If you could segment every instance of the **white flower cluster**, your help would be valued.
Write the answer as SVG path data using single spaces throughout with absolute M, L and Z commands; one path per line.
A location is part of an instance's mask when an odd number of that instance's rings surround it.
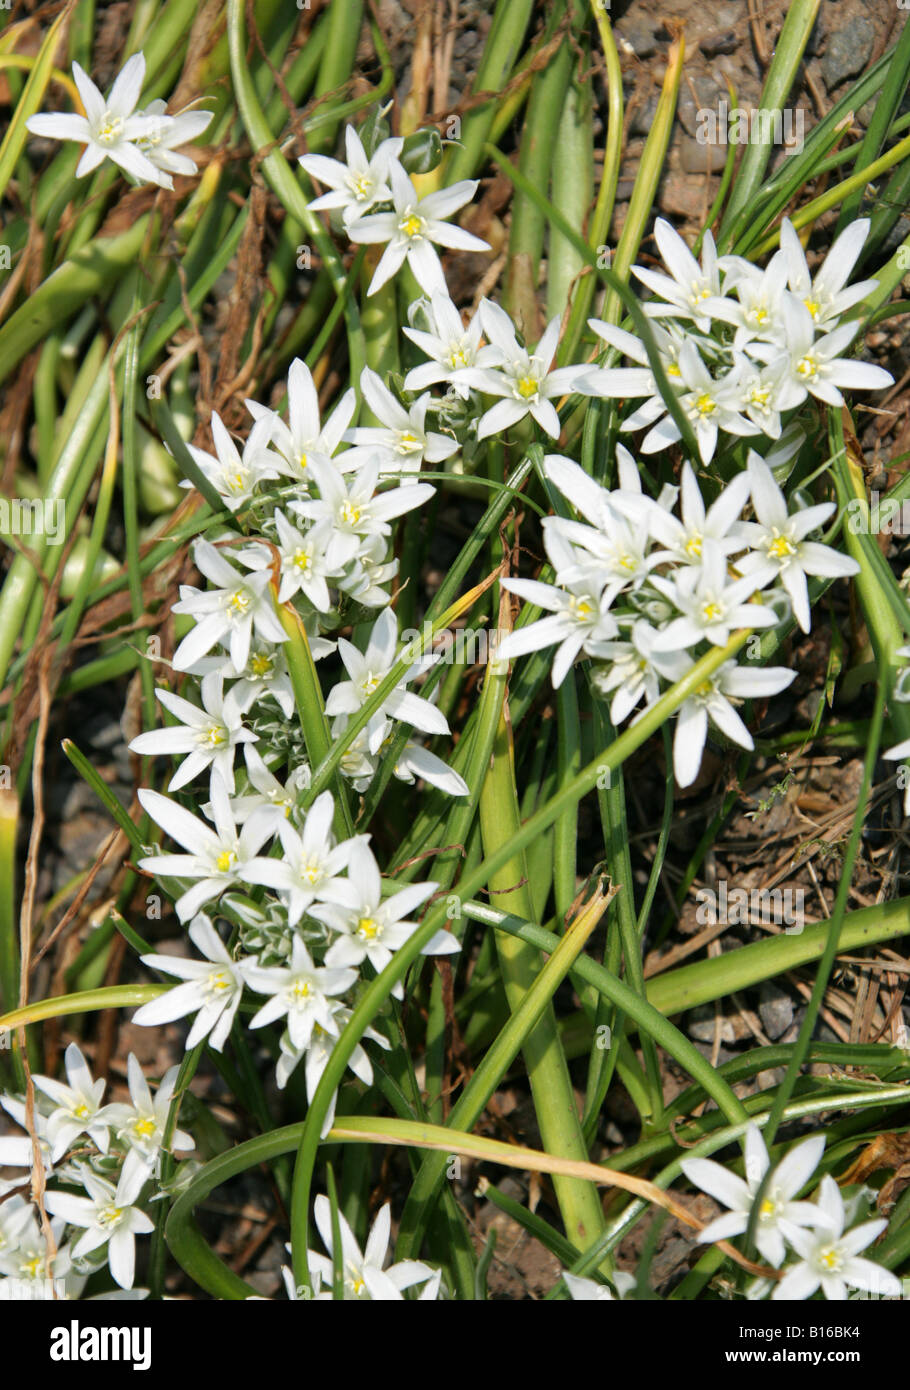
M 73 77 L 86 114 L 40 113 L 29 118 L 25 127 L 37 136 L 85 144 L 85 148 L 76 169 L 76 177 L 87 175 L 108 158 L 140 183 L 150 182 L 170 190 L 173 186 L 172 175 L 191 175 L 197 173 L 197 165 L 188 155 L 177 153 L 180 147 L 195 140 L 208 126 L 212 118 L 212 112 L 187 109 L 173 115 L 167 115 L 165 101 L 155 99 L 143 109 L 138 109 L 146 68 L 144 54 L 136 53 L 126 62 L 106 99 L 76 61 L 72 65 Z
M 383 245 L 368 293 L 375 294 L 407 263 L 426 297 L 411 305 L 404 332 L 428 359 L 405 375 L 402 400 L 368 367 L 358 384 L 377 425 L 353 426 L 356 392 L 347 389 L 324 423 L 311 371 L 296 359 L 288 373 L 286 414 L 249 399 L 252 428 L 240 449 L 217 414 L 212 415 L 213 453 L 187 446 L 235 525 L 194 543 L 193 557 L 207 587 L 183 586 L 173 612 L 192 622 L 172 658 L 184 688 L 156 692 L 170 722 L 131 741 L 138 754 L 181 758 L 167 792 L 185 792 L 205 776 L 204 798 L 188 804 L 150 789 L 138 793 L 145 812 L 179 847 L 147 853 L 138 866 L 163 881 L 198 955 L 148 954 L 145 965 L 180 982 L 140 1008 L 134 1021 L 152 1026 L 193 1015 L 186 1045 L 223 1049 L 244 999 L 253 1005 L 248 1027 L 281 1026 L 273 1051 L 279 1088 L 302 1062 L 310 1100 L 355 1006 L 366 966 L 380 972 L 418 928 L 412 917 L 439 887 L 432 880 L 389 892 L 366 835 L 353 833 L 332 793 L 324 790 L 303 810 L 313 774 L 302 741 L 280 607 L 301 621 L 314 661 L 336 654 L 344 670 L 324 696 L 331 738 L 342 739 L 369 700 L 372 715 L 345 749 L 338 770 L 359 793 L 369 788 L 400 725 L 428 737 L 451 732 L 434 701 L 408 689 L 439 657 L 422 654 L 377 703 L 374 696 L 404 654 L 388 587 L 397 574 L 391 525 L 435 494 L 419 473 L 526 420 L 559 439 L 558 401 L 573 394 L 645 399 L 620 428 L 647 428 L 645 454 L 680 439 L 635 336 L 595 319 L 590 326 L 636 367 L 555 366 L 561 319 L 551 320 L 535 349 L 521 342 L 507 313 L 484 297 L 468 327 L 450 298 L 436 247 L 489 251 L 487 242 L 448 222 L 478 188 L 470 179 L 421 197 L 402 162 L 402 139 L 363 140 L 348 127 L 345 163 L 320 155 L 303 155 L 301 167 L 329 190 L 309 206 L 329 210 L 351 243 Z M 736 628 L 770 628 L 789 606 L 803 631 L 811 625 L 807 577 L 855 574 L 855 562 L 811 538 L 836 508 L 787 501 L 773 474 L 798 451 L 803 436 L 781 419 L 811 395 L 836 407 L 842 386 L 879 387 L 892 381 L 881 369 L 841 357 L 855 334 L 838 320 L 875 282 L 844 288 L 869 230 L 866 221 L 848 227 L 813 280 L 793 228 L 784 220 L 780 249 L 763 272 L 736 256 L 717 258 L 709 232 L 700 265 L 665 221 L 654 232 L 671 276 L 636 267 L 636 275 L 661 298 L 647 304 L 665 371 L 694 430 L 703 464 L 714 457 L 720 432 L 776 440 L 766 460 L 757 455 L 706 505 L 692 464 L 655 500 L 642 491 L 640 468 L 620 446 L 618 487 L 609 492 L 562 454 L 544 459 L 545 476 L 577 514 L 546 518 L 543 538 L 555 582 L 503 579 L 504 586 L 548 613 L 499 645 L 504 658 L 556 645 L 551 677 L 557 687 L 582 653 L 616 723 L 641 715 L 711 647 L 723 646 Z M 134 1236 L 152 1229 L 141 1196 L 157 1176 L 177 1070 L 169 1071 L 153 1099 L 134 1056 L 129 1061 L 130 1105 L 101 1105 L 103 1093 L 74 1044 L 66 1053 L 68 1085 L 35 1077 L 42 1099 L 37 1121 L 49 1176 L 86 1195 L 53 1187 L 45 1195 L 58 1252 L 50 1258 L 31 1205 L 15 1194 L 0 1208 L 0 1275 L 81 1280 L 105 1258 L 120 1288 L 133 1285 Z M 163 185 L 197 167 L 174 149 L 204 131 L 211 113 L 166 115 L 161 101 L 138 111 L 146 63 L 138 53 L 124 67 L 107 99 L 74 64 L 85 115 L 32 116 L 32 133 L 85 143 L 79 176 L 110 158 L 133 177 Z M 795 674 L 729 661 L 681 707 L 673 747 L 679 784 L 695 781 L 710 721 L 740 747 L 754 743 L 733 702 L 781 692 Z M 770 1195 L 781 1220 L 759 1227 L 763 1248 L 783 1257 L 784 1238 L 816 1269 L 827 1296 L 857 1275 L 858 1230 L 845 1236 L 837 1186 L 825 1178 L 815 1221 L 827 1243 L 815 1250 L 789 1188 L 804 1169 L 796 1158 Z M 362 1253 L 341 1217 L 345 1298 L 395 1299 L 422 1283 L 421 1300 L 437 1298 L 441 1276 L 417 1261 L 383 1268 L 391 1223 L 384 1207 Z M 462 797 L 470 789 L 441 758 L 410 736 L 392 771 Z M 307 1252 L 317 1298 L 331 1297 L 332 1258 Z M 31 1167 L 31 1139 L 0 1140 L 0 1163 Z M 316 1199 L 316 1224 L 331 1257 L 332 1225 L 328 1200 Z M 364 1085 L 374 1079 L 370 1058 L 359 1043 L 348 1066 Z M 458 950 L 456 938 L 439 931 L 423 954 Z M 781 1285 L 804 1297 L 811 1281 L 799 1267 Z M 572 1297 L 604 1297 L 570 1275 Z M 24 1104 L 6 1096 L 5 1108 L 23 1124 Z M 362 1039 L 389 1048 L 383 1033 L 367 1028 Z M 348 624 L 361 631 L 353 641 L 337 635 Z M 178 1130 L 169 1147 L 192 1143 Z
M 881 1264 L 859 1256 L 887 1227 L 887 1220 L 880 1218 L 854 1224 L 861 1202 L 851 1199 L 846 1205 L 838 1185 L 828 1174 L 821 1178 L 815 1201 L 798 1200 L 821 1161 L 825 1145 L 824 1136 L 814 1136 L 791 1148 L 766 1180 L 771 1160 L 758 1126 L 751 1123 L 745 1135 L 745 1180 L 716 1162 L 700 1158 L 683 1159 L 680 1165 L 687 1179 L 729 1209 L 703 1229 L 698 1237 L 700 1244 L 730 1239 L 747 1233 L 760 1188 L 764 1183 L 759 1210 L 754 1215 L 754 1241 L 760 1255 L 775 1271 L 784 1267 L 781 1279 L 756 1278 L 746 1289 L 747 1298 L 800 1302 L 821 1291 L 826 1300 L 845 1301 L 850 1287 L 884 1298 L 901 1297 L 902 1282 Z M 566 1271 L 563 1276 L 572 1300 L 611 1301 L 614 1297 L 607 1285 Z M 622 1271 L 611 1276 L 619 1298 L 631 1297 L 636 1278 Z M 798 1258 L 785 1266 L 788 1249 Z
M 761 1257 L 776 1270 L 784 1266 L 788 1248 L 799 1258 L 785 1267 L 781 1281 L 757 1280 L 749 1289 L 750 1298 L 764 1298 L 773 1287 L 772 1300 L 806 1300 L 821 1290 L 826 1300 L 845 1301 L 849 1287 L 888 1297 L 900 1297 L 901 1281 L 883 1266 L 859 1255 L 884 1231 L 888 1223 L 880 1218 L 854 1225 L 857 1203 L 845 1204 L 839 1186 L 829 1174 L 821 1178 L 816 1201 L 797 1200 L 821 1161 L 825 1145 L 824 1136 L 815 1136 L 798 1144 L 785 1155 L 766 1181 L 754 1226 L 754 1240 Z M 680 1165 L 687 1178 L 730 1210 L 703 1229 L 698 1240 L 705 1243 L 731 1238 L 747 1233 L 759 1189 L 769 1171 L 770 1157 L 757 1125 L 748 1127 L 745 1139 L 745 1179 L 739 1178 L 711 1159 L 683 1159 Z
M 765 435 L 777 440 L 782 432 L 782 413 L 801 405 L 809 395 L 832 406 L 844 405 L 840 388 L 877 389 L 894 383 L 890 373 L 876 366 L 841 356 L 856 336 L 856 323 L 839 324 L 842 316 L 878 284 L 872 279 L 844 288 L 870 230 L 868 218 L 855 221 L 835 240 L 821 268 L 813 279 L 793 224 L 782 219 L 780 247 L 763 271 L 738 255 L 718 257 L 710 230 L 705 235 L 701 264 L 670 225 L 661 218 L 655 223 L 655 237 L 669 275 L 636 266 L 633 273 L 659 297 L 643 305 L 652 320 L 661 364 L 693 429 L 703 463 L 713 458 L 720 431 L 735 436 Z M 680 439 L 680 431 L 657 387 L 643 343 L 632 334 L 600 320 L 589 320 L 591 327 L 610 346 L 639 366 L 597 369 L 575 383 L 576 392 L 609 398 L 644 399 L 635 411 L 623 418 L 620 429 L 627 432 L 650 427 L 640 449 L 647 454 L 659 451 Z
M 159 1195 L 162 1153 L 193 1150 L 192 1136 L 176 1128 L 166 1143 L 166 1124 L 180 1068 L 170 1068 L 153 1095 L 136 1056 L 128 1055 L 129 1102 L 103 1103 L 105 1081 L 94 1080 L 80 1048 L 72 1042 L 65 1052 L 66 1083 L 39 1074 L 32 1077 L 37 1092 L 33 1126 L 45 1170 L 44 1208 L 50 1218 L 50 1243 L 44 1233 L 36 1206 L 15 1190 L 26 1182 L 34 1164 L 32 1136 L 0 1138 L 0 1167 L 26 1171 L 0 1185 L 6 1199 L 0 1205 L 0 1299 L 79 1298 L 90 1275 L 107 1265 L 118 1287 L 144 1298 L 145 1290 L 134 1290 L 135 1236 L 149 1234 L 155 1227 L 145 1208 Z M 3 1095 L 0 1104 L 24 1131 L 28 1125 L 24 1098 Z
M 503 660 L 558 644 L 552 667 L 553 686 L 559 686 L 580 652 L 593 659 L 593 685 L 611 700 L 610 717 L 617 725 L 638 708 L 637 719 L 712 646 L 724 646 L 736 628 L 772 628 L 789 605 L 803 631 L 810 631 L 810 610 L 806 575 L 833 577 L 857 573 L 857 563 L 809 537 L 835 510 L 834 502 L 790 509 L 768 463 L 750 451 L 748 469 L 735 477 L 706 509 L 693 468 L 685 462 L 681 478 L 681 517 L 673 515 L 678 490 L 668 487 L 656 502 L 642 493 L 635 460 L 619 445 L 619 488 L 609 491 L 599 486 L 575 463 L 559 454 L 545 457 L 544 473 L 585 522 L 550 516 L 543 521 L 545 551 L 555 573 L 555 583 L 505 578 L 502 585 L 549 614 L 508 635 L 497 649 Z M 710 721 L 736 744 L 751 750 L 754 742 L 731 701 L 779 694 L 796 676 L 787 669 L 741 665 L 731 659 L 679 708 L 674 743 L 674 772 L 681 787 L 691 785 L 698 773 Z M 750 500 L 754 520 L 740 520 Z M 760 591 L 774 607 L 754 601 Z
M 336 1213 L 342 1245 L 337 1257 L 341 1268 L 341 1301 L 404 1301 L 404 1290 L 424 1284 L 416 1301 L 436 1301 L 440 1292 L 441 1272 L 420 1261 L 404 1260 L 385 1266 L 391 1230 L 391 1207 L 387 1202 L 376 1216 L 362 1251 L 343 1213 Z M 334 1281 L 335 1259 L 331 1206 L 328 1198 L 320 1194 L 314 1202 L 314 1220 L 329 1256 L 310 1250 L 306 1251 L 310 1288 L 305 1292 L 295 1284 L 293 1273 L 289 1266 L 282 1266 L 283 1281 L 289 1300 L 333 1301 L 335 1297 Z

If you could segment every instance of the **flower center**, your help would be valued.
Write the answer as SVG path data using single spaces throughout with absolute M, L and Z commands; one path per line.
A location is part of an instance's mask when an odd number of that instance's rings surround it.
M 721 619 L 723 615 L 723 608 L 721 604 L 714 600 L 706 601 L 702 606 L 702 613 L 703 621 L 708 624 L 714 623 Z
M 537 399 L 539 389 L 539 381 L 528 373 L 518 378 L 515 384 L 515 391 L 518 397 L 525 400 Z
M 470 358 L 468 350 L 462 345 L 451 348 L 449 355 L 449 366 L 453 369 L 457 369 L 465 367 L 469 364 Z
M 207 982 L 210 990 L 214 993 L 222 993 L 230 988 L 232 984 L 232 978 L 229 971 L 222 969 L 210 974 Z
M 216 865 L 218 872 L 223 873 L 229 873 L 233 868 L 237 861 L 237 854 L 231 849 L 225 849 L 217 856 Z
M 578 598 L 574 596 L 570 599 L 569 610 L 573 617 L 579 622 L 586 622 L 590 620 L 594 612 L 594 607 L 590 600 L 586 597 Z
M 421 237 L 426 225 L 425 220 L 415 212 L 411 211 L 404 215 L 399 224 L 400 231 L 409 239 L 415 239 Z
M 769 1224 L 775 1222 L 784 1209 L 785 1203 L 778 1189 L 774 1188 L 764 1198 L 759 1210 L 759 1221 L 764 1224 Z
M 361 510 L 353 502 L 346 500 L 341 506 L 339 514 L 342 523 L 353 526 L 359 523 L 361 516 Z
M 804 304 L 813 320 L 816 320 L 818 316 L 820 306 L 818 301 L 810 298 L 803 300 Z
M 304 1000 L 310 998 L 312 993 L 309 981 L 303 979 L 299 979 L 294 981 L 291 991 L 291 995 L 295 1001 Z
M 770 557 L 779 560 L 784 560 L 797 553 L 797 549 L 787 537 L 782 535 L 776 535 L 772 541 L 767 545 L 767 551 Z
M 312 557 L 306 550 L 299 548 L 294 553 L 292 563 L 294 567 L 300 572 L 304 574 L 308 572 L 311 567 Z
M 89 1106 L 85 1102 L 81 1102 L 73 1108 L 72 1113 L 75 1118 L 82 1119 L 88 1118 L 91 1113 Z
M 381 677 L 370 670 L 361 682 L 361 689 L 365 695 L 369 696 L 373 694 L 380 683 Z
M 842 1269 L 844 1261 L 838 1245 L 830 1245 L 820 1250 L 817 1259 L 824 1273 L 837 1273 Z
M 395 451 L 401 454 L 408 454 L 420 452 L 423 446 L 422 441 L 411 431 L 403 431 L 399 433 Z
M 696 398 L 694 409 L 697 415 L 704 417 L 711 415 L 716 411 L 717 407 L 716 402 L 710 394 L 703 393 Z
M 247 490 L 250 476 L 248 471 L 244 470 L 239 470 L 231 474 L 224 475 L 228 491 L 234 494 L 240 494 Z
M 239 589 L 230 596 L 228 603 L 228 608 L 231 614 L 240 616 L 245 615 L 248 611 L 251 605 L 251 601 L 249 593 L 243 589 Z
M 121 137 L 124 123 L 121 117 L 106 113 L 96 135 L 98 142 L 109 146 L 117 142 Z
M 818 374 L 816 360 L 809 354 L 800 359 L 796 367 L 796 371 L 799 376 L 811 380 L 815 380 Z
M 369 916 L 359 918 L 357 932 L 360 937 L 365 940 L 373 940 L 378 938 L 382 932 L 382 925 Z
M 681 377 L 681 370 L 676 362 L 671 362 L 666 365 L 665 370 L 667 375 L 671 377 L 677 378 Z
M 96 1218 L 98 1226 L 105 1228 L 110 1228 L 116 1225 L 120 1220 L 123 1214 L 123 1210 L 111 1204 L 99 1210 Z
M 259 679 L 266 679 L 271 677 L 272 673 L 273 660 L 267 653 L 257 653 L 252 656 L 249 663 L 250 669 L 255 677 Z
M 203 746 L 214 747 L 218 747 L 225 743 L 228 737 L 228 731 L 223 725 L 212 725 L 209 729 L 200 731 L 198 736 L 198 740 Z
M 698 534 L 693 534 L 686 542 L 684 548 L 686 553 L 693 557 L 699 558 L 702 554 L 702 537 Z
M 150 1138 L 155 1134 L 157 1126 L 155 1121 L 150 1118 L 142 1118 L 135 1121 L 132 1127 L 134 1135 L 140 1138 Z
M 363 173 L 353 173 L 348 176 L 348 185 L 355 198 L 359 201 L 365 201 L 371 194 L 374 182 L 370 174 L 362 172 Z

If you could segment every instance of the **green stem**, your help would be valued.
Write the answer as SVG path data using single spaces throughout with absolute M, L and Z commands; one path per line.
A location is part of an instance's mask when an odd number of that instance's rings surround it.
M 550 996 L 534 1029 L 524 1040 L 524 1055 L 543 1147 L 553 1154 L 585 1161 L 587 1154 L 565 1057 L 560 1044 Z M 479 811 L 484 852 L 489 856 L 511 845 L 520 827 L 510 728 L 503 702 L 491 761 L 480 797 Z M 572 1179 L 554 1178 L 554 1186 L 567 1237 L 578 1249 L 585 1249 L 603 1230 L 602 1212 L 596 1191 L 588 1184 Z M 541 971 L 541 958 L 532 945 L 500 932 L 496 938 L 502 976 L 510 1009 L 514 1017 Z M 525 854 L 519 850 L 489 877 L 489 888 L 504 911 L 532 919 L 533 913 Z M 487 674 L 505 701 L 506 673 Z

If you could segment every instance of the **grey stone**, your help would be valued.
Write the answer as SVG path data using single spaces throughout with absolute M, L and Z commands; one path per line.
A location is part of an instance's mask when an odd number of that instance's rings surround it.
M 621 24 L 617 26 L 618 35 L 628 43 L 638 58 L 645 58 L 651 56 L 656 52 L 657 42 L 653 26 L 643 17 L 632 16 L 624 18 Z
M 731 54 L 737 49 L 740 41 L 736 32 L 732 30 L 726 32 L 716 33 L 703 39 L 699 46 L 701 51 L 705 56 L 712 57 Z
M 729 107 L 729 95 L 725 84 L 707 75 L 696 74 L 692 81 L 695 97 L 688 88 L 680 99 L 676 116 L 686 132 L 694 137 L 703 126 L 703 119 L 699 119 L 699 112 L 713 111 L 717 113 L 722 99 Z
M 702 143 L 690 136 L 684 136 L 679 143 L 679 154 L 682 169 L 688 173 L 701 174 L 723 170 L 728 150 L 727 144 L 718 144 Z
M 794 1005 L 790 995 L 775 985 L 769 984 L 762 987 L 759 1013 L 764 1030 L 772 1041 L 779 1039 L 792 1024 L 794 1013 Z
M 663 213 L 688 218 L 698 218 L 704 213 L 704 187 L 683 172 L 667 174 L 660 186 L 658 202 Z
M 805 52 L 806 57 L 817 56 L 822 47 L 829 28 L 828 16 L 823 6 L 815 22 L 806 45 Z
M 656 116 L 659 98 L 657 94 L 653 94 L 634 106 L 630 122 L 629 131 L 630 135 L 645 135 L 649 134 Z
M 727 0 L 727 3 L 715 3 L 711 8 L 711 19 L 718 29 L 726 29 L 734 26 L 740 22 L 742 17 L 741 11 L 742 9 L 741 0 Z
M 864 129 L 868 127 L 874 113 L 877 102 L 877 98 L 871 98 L 861 106 L 856 113 L 856 118 L 858 122 Z
M 859 73 L 867 65 L 875 43 L 875 28 L 868 18 L 859 16 L 830 35 L 822 62 L 822 74 L 828 90 L 833 89 L 846 79 Z

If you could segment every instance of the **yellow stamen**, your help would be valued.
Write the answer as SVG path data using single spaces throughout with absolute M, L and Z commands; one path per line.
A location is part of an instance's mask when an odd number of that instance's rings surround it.
M 792 555 L 796 554 L 796 548 L 786 536 L 777 536 L 767 547 L 769 556 L 776 559 L 785 559 Z
M 99 129 L 97 136 L 98 141 L 106 145 L 110 145 L 120 139 L 124 124 L 122 119 L 117 116 L 111 116 L 106 113 L 104 122 Z
M 373 180 L 368 174 L 364 173 L 358 174 L 351 174 L 348 179 L 348 184 L 355 197 L 359 201 L 365 201 L 369 196 L 373 187 Z

